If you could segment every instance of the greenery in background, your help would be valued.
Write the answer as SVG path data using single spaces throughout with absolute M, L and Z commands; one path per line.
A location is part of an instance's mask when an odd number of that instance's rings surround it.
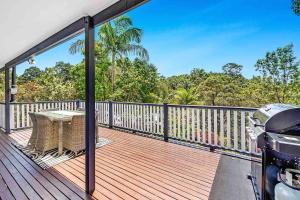
M 147 50 L 141 46 L 142 30 L 133 26 L 130 18 L 122 16 L 113 21 L 102 26 L 99 31 L 99 38 L 96 42 L 95 48 L 96 86 L 96 99 L 103 101 L 108 100 L 153 103 L 195 104 L 202 105 L 244 106 L 257 107 L 269 103 L 291 103 L 300 105 L 300 78 L 299 62 L 293 53 L 293 45 L 289 44 L 267 53 L 264 58 L 258 59 L 255 68 L 261 74 L 248 79 L 241 74 L 243 66 L 233 62 L 229 62 L 222 67 L 223 71 L 218 73 L 206 71 L 200 68 L 195 68 L 188 74 L 184 74 L 168 77 L 161 76 L 154 65 L 149 63 Z M 85 95 L 84 59 L 81 63 L 74 65 L 58 61 L 55 66 L 41 70 L 37 67 L 33 66 L 25 70 L 23 74 L 17 77 L 18 92 L 16 101 L 30 101 L 84 99 Z M 70 53 L 84 53 L 83 41 L 77 41 L 70 48 Z M 4 75 L 0 74 L 0 97 L 4 100 Z
M 300 15 L 300 0 L 292 0 L 292 8 L 294 12 L 296 15 Z

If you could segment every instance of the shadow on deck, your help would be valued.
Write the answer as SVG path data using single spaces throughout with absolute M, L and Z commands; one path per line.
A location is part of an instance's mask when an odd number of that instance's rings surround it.
M 251 183 L 246 176 L 250 169 L 250 161 L 243 160 L 201 150 L 144 137 L 105 128 L 99 128 L 100 137 L 104 137 L 113 140 L 111 144 L 96 149 L 96 190 L 92 196 L 96 199 L 187 199 L 237 200 L 241 199 L 250 200 L 255 199 Z M 1 133 L 0 140 L 0 173 L 2 177 L 0 181 L 0 197 L 4 199 L 10 197 L 18 199 L 20 195 L 29 199 L 40 199 L 46 197 L 61 199 L 69 198 L 73 199 L 88 198 L 83 192 L 85 178 L 84 171 L 84 156 L 80 156 L 74 159 L 65 162 L 47 170 L 43 170 L 12 146 L 9 140 L 28 140 L 32 130 L 17 131 L 7 136 Z M 73 182 L 67 181 L 66 178 Z

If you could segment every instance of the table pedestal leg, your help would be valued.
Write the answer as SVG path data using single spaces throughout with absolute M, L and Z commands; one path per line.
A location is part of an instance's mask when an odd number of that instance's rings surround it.
M 59 123 L 58 136 L 59 137 L 58 140 L 58 154 L 61 155 L 63 151 L 63 122 L 61 121 L 57 122 Z

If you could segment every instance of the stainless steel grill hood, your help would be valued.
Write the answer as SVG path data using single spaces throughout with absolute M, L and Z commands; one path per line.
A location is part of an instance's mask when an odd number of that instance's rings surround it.
M 266 132 L 281 133 L 285 133 L 292 130 L 296 130 L 299 129 L 300 125 L 300 107 L 294 106 L 296 105 L 282 104 L 270 104 L 263 107 L 258 110 L 253 114 L 253 118 L 251 118 L 255 120 L 255 126 L 259 126 L 264 127 L 264 131 Z

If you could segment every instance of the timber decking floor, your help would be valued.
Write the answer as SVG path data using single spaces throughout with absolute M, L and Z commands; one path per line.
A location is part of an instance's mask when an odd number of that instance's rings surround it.
M 31 199 L 35 200 L 44 199 L 91 199 L 83 190 L 66 178 L 62 176 L 57 170 L 53 169 L 43 170 L 11 144 L 12 139 L 7 134 L 0 133 L 0 199 L 17 199 L 15 200 Z M 24 139 L 27 135 L 25 134 L 22 138 Z M 15 133 L 17 137 L 17 133 Z
M 99 128 L 99 136 L 113 140 L 111 144 L 96 149 L 96 188 L 92 198 L 99 199 L 193 199 L 211 199 L 221 195 L 217 192 L 218 188 L 212 189 L 213 185 L 219 187 L 224 186 L 224 180 L 218 180 L 217 185 L 214 181 L 218 170 L 218 176 L 222 176 L 220 169 L 219 162 L 221 155 L 219 154 L 183 146 L 162 141 L 105 128 Z M 0 172 L 1 176 L 6 178 L 0 179 L 0 193 L 2 198 L 16 197 L 18 195 L 32 199 L 48 198 L 49 197 L 63 199 L 67 197 L 73 199 L 65 193 L 71 194 L 78 198 L 88 198 L 82 194 L 85 184 L 84 155 L 55 166 L 51 169 L 43 170 L 38 167 L 30 160 L 11 145 L 6 135 L 1 134 L 0 145 Z M 29 129 L 13 132 L 10 137 L 17 141 L 24 140 L 28 140 L 32 130 Z M 74 190 L 72 183 L 65 180 L 66 178 L 70 180 L 81 188 L 81 191 L 76 186 Z M 25 169 L 23 162 L 28 163 L 29 166 Z M 22 163 L 16 164 L 14 168 L 9 167 L 15 163 Z M 6 151 L 12 151 L 11 155 Z M 234 190 L 230 193 L 234 196 Z M 237 195 L 234 199 L 240 199 Z M 56 182 L 51 182 L 53 178 Z M 56 185 L 57 181 L 61 185 Z M 251 184 L 249 180 L 250 188 Z

